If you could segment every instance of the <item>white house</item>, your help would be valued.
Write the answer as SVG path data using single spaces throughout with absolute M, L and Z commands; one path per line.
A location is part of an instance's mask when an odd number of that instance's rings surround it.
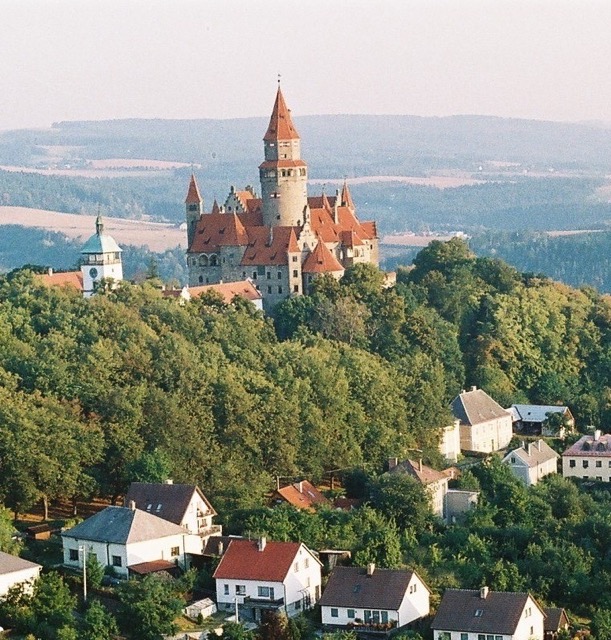
M 457 462 L 461 450 L 460 443 L 460 421 L 457 419 L 452 422 L 452 424 L 445 426 L 442 431 L 439 449 L 442 456 L 449 462 Z
M 479 590 L 462 590 L 448 589 L 444 593 L 436 615 L 431 624 L 434 640 L 544 640 L 544 612 L 535 599 L 528 593 L 504 592 L 495 592 L 484 587 Z
M 42 567 L 39 565 L 7 553 L 0 552 L 0 596 L 4 595 L 13 587 L 19 584 L 32 584 L 39 576 Z
M 558 459 L 561 457 L 548 445 L 543 440 L 539 439 L 534 443 L 522 444 L 522 446 L 510 452 L 503 458 L 502 462 L 508 465 L 514 474 L 528 486 L 537 484 L 539 480 L 550 474 L 558 473 Z
M 199 487 L 195 485 L 181 484 L 174 484 L 170 479 L 163 483 L 148 483 L 132 482 L 125 497 L 125 506 L 135 503 L 136 508 L 183 527 L 190 533 L 196 534 L 205 539 L 212 535 L 221 535 L 223 528 L 219 525 L 213 525 L 213 519 L 217 513 Z
M 452 401 L 450 407 L 454 416 L 460 423 L 460 433 L 461 451 L 489 453 L 505 448 L 509 443 L 512 437 L 512 420 L 510 412 L 502 407 L 487 394 L 483 390 L 472 387 L 470 391 L 464 391 Z
M 562 473 L 564 477 L 569 477 L 606 482 L 611 482 L 611 434 L 602 434 L 600 430 L 596 430 L 594 435 L 584 435 L 574 444 L 562 453 Z
M 356 627 L 363 624 L 363 630 L 378 625 L 389 630 L 402 627 L 429 614 L 429 589 L 416 572 L 405 570 L 378 569 L 371 563 L 366 569 L 336 566 L 331 574 L 320 602 L 322 623 L 328 627 Z
M 429 467 L 423 464 L 421 458 L 418 462 L 410 460 L 406 460 L 399 463 L 396 458 L 389 458 L 389 474 L 403 473 L 409 475 L 414 478 L 425 487 L 429 496 L 431 508 L 434 514 L 441 518 L 445 518 L 445 497 L 448 491 L 449 477 L 445 474 Z
M 140 574 L 163 570 L 170 570 L 178 566 L 184 569 L 188 568 L 188 554 L 202 554 L 202 539 L 197 535 L 189 534 L 185 528 L 136 508 L 131 507 L 110 506 L 72 528 L 62 533 L 64 560 L 64 566 L 75 568 L 83 567 L 83 551 L 87 549 L 87 559 L 93 554 L 98 562 L 105 567 L 112 567 L 119 576 L 127 577 L 131 572 Z
M 215 572 L 217 603 L 219 610 L 232 610 L 237 606 L 239 610 L 239 616 L 259 621 L 263 610 L 282 610 L 289 616 L 294 616 L 306 609 L 310 609 L 320 599 L 321 585 L 321 564 L 317 558 L 304 544 L 290 542 L 268 541 L 264 537 L 258 540 L 232 539 L 227 546 Z

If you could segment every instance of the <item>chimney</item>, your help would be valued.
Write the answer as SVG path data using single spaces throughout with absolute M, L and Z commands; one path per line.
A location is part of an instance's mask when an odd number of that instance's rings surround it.
M 217 554 L 218 556 L 222 556 L 224 552 L 224 545 L 222 541 L 219 541 L 217 548 Z
M 398 458 L 396 457 L 389 457 L 388 460 L 388 469 L 389 471 L 396 467 L 398 464 Z
M 532 449 L 533 445 L 530 443 L 529 442 L 527 452 L 529 457 L 532 456 Z
M 265 536 L 263 536 L 258 539 L 257 545 L 258 551 L 262 552 L 265 549 L 267 541 Z
M 298 492 L 303 494 L 303 481 L 300 481 L 299 484 L 298 489 L 300 491 Z
M 602 434 L 601 430 L 600 429 L 596 429 L 594 432 L 594 441 L 598 441 L 600 438 Z
M 168 477 L 165 481 L 165 484 L 170 485 L 174 484 L 173 483 L 173 479 L 169 478 Z
M 133 500 L 132 499 L 129 503 L 129 506 L 130 510 L 135 511 L 136 509 L 136 502 Z
M 489 588 L 487 586 L 483 586 L 480 590 L 480 598 L 485 600 L 486 599 L 489 592 Z
M 368 563 L 367 566 L 367 576 L 371 576 L 374 574 L 375 568 L 375 563 Z
M 538 451 L 541 451 L 542 440 L 540 438 L 536 443 L 536 444 Z
M 521 443 L 521 449 L 522 447 L 525 451 L 527 449 L 526 444 L 524 440 L 522 440 Z
M 476 385 L 472 385 L 474 386 L 471 386 L 471 391 L 473 391 L 477 390 L 477 386 Z

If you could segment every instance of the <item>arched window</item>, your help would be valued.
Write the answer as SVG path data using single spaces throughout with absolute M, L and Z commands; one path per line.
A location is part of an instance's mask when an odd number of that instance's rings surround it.
M 208 256 L 204 255 L 201 255 L 199 259 L 199 265 L 203 267 L 205 267 L 209 266 Z
M 218 257 L 214 254 L 210 256 L 210 260 L 209 262 L 210 266 L 217 266 L 218 264 Z

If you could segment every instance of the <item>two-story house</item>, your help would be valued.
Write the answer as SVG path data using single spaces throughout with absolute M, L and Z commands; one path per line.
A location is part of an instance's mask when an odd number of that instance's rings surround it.
M 264 610 L 283 611 L 290 617 L 314 606 L 321 596 L 321 564 L 316 556 L 302 543 L 270 541 L 263 537 L 257 540 L 239 539 L 231 539 L 223 553 L 219 564 L 213 576 L 216 582 L 217 605 L 219 610 L 238 610 L 240 618 L 244 618 L 259 621 Z
M 494 592 L 483 586 L 480 590 L 467 590 L 447 589 L 444 593 L 435 617 L 432 622 L 433 640 L 543 640 L 545 612 L 529 593 L 506 592 Z
M 558 472 L 558 459 L 561 457 L 544 441 L 540 439 L 533 443 L 523 444 L 518 448 L 511 451 L 503 458 L 502 462 L 508 465 L 516 477 L 521 480 L 528 486 L 535 485 L 544 477 Z
M 212 535 L 222 535 L 222 526 L 213 524 L 213 519 L 217 514 L 200 488 L 195 485 L 183 484 L 176 484 L 169 480 L 164 483 L 150 483 L 132 482 L 125 497 L 125 506 L 129 506 L 133 502 L 137 508 L 185 528 L 188 533 L 199 535 L 204 540 Z
M 597 429 L 593 435 L 585 435 L 562 453 L 562 473 L 564 477 L 568 477 L 605 482 L 611 482 L 611 434 L 603 434 Z

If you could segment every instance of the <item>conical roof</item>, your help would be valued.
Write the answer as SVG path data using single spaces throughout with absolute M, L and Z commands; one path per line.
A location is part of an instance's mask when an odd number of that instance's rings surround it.
M 267 131 L 264 137 L 264 141 L 284 140 L 299 139 L 299 135 L 292 121 L 290 111 L 287 107 L 280 87 L 278 87 L 277 95 Z
M 341 205 L 348 207 L 354 210 L 355 208 L 348 185 L 346 179 L 343 184 L 341 195 Z
M 198 187 L 194 174 L 192 173 L 189 186 L 188 191 L 185 202 L 187 204 L 199 204 L 202 200 Z
M 302 268 L 302 272 L 307 273 L 314 273 L 335 272 L 344 271 L 344 267 L 339 262 L 327 247 L 323 241 L 319 239 L 319 241 L 313 252 L 308 255 L 303 264 Z

